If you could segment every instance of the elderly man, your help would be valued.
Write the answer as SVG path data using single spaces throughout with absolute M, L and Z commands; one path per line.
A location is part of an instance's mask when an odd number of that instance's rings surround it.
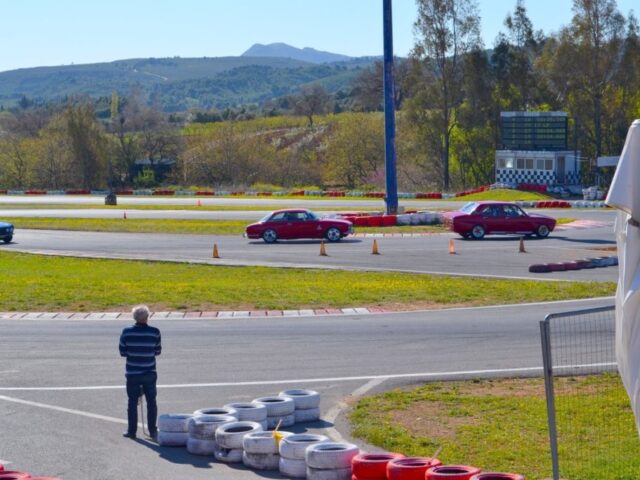
M 120 337 L 119 349 L 120 355 L 126 358 L 126 386 L 128 398 L 128 430 L 122 435 L 135 440 L 137 429 L 137 405 L 142 389 L 147 401 L 147 418 L 149 435 L 155 439 L 157 435 L 156 421 L 157 417 L 156 388 L 157 375 L 155 357 L 161 354 L 161 337 L 160 330 L 147 324 L 150 313 L 148 307 L 143 304 L 132 309 L 133 318 L 136 323 L 132 326 L 124 328 Z

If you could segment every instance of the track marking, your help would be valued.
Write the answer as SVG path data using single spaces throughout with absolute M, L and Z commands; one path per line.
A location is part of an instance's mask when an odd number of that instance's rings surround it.
M 61 407 L 42 403 L 36 402 L 0 395 L 0 400 L 36 407 L 57 411 L 91 418 L 115 423 L 127 425 L 127 420 L 91 413 L 78 410 Z
M 446 378 L 450 379 L 492 375 L 513 375 L 531 373 L 542 373 L 543 369 L 540 365 L 536 367 L 527 367 L 503 369 L 494 369 L 440 372 L 430 372 L 399 374 L 320 378 L 306 379 L 290 379 L 259 381 L 206 383 L 176 384 L 158 385 L 157 388 L 168 389 L 253 386 L 306 383 L 345 382 L 368 381 L 373 385 L 373 381 L 383 381 L 393 379 L 413 378 L 436 379 Z M 80 391 L 103 390 L 124 390 L 124 385 L 108 385 L 104 386 L 45 387 L 0 387 L 0 391 Z M 607 367 L 616 366 L 615 362 L 611 363 L 599 363 L 565 366 L 554 366 L 555 369 L 565 368 L 580 369 L 599 367 Z

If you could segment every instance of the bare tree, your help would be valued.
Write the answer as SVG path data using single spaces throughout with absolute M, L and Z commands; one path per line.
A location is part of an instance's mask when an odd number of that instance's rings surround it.
M 294 112 L 299 115 L 307 116 L 309 128 L 313 126 L 313 116 L 316 115 L 326 113 L 329 107 L 330 96 L 326 90 L 320 84 L 316 84 L 309 86 L 305 86 L 295 100 Z

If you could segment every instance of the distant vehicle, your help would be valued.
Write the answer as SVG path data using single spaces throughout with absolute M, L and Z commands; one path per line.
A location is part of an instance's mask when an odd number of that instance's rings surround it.
M 8 243 L 12 241 L 13 237 L 14 227 L 11 223 L 0 222 L 0 239 L 1 239 L 5 242 L 3 243 Z
M 526 213 L 515 203 L 488 201 L 467 203 L 461 210 L 444 213 L 444 224 L 451 230 L 466 238 L 481 239 L 488 234 L 518 234 L 527 236 L 534 235 L 545 239 L 555 227 L 556 219 L 543 215 Z
M 273 243 L 280 239 L 324 238 L 330 242 L 337 242 L 353 232 L 352 222 L 344 220 L 319 217 L 311 211 L 303 209 L 288 209 L 273 212 L 267 215 L 258 222 L 246 227 L 245 236 L 251 239 L 262 239 L 267 243 Z

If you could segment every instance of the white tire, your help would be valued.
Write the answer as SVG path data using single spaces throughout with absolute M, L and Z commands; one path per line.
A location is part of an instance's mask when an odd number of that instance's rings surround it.
M 250 453 L 244 450 L 242 460 L 243 464 L 248 467 L 257 470 L 279 470 L 279 460 L 280 458 L 278 454 L 264 454 Z
M 194 415 L 191 414 L 164 414 L 159 416 L 158 421 L 158 430 L 166 432 L 188 432 L 188 423 L 189 419 Z
M 184 432 L 168 432 L 159 430 L 157 438 L 158 444 L 161 446 L 178 446 L 182 447 L 186 446 L 188 439 L 188 433 Z
M 352 480 L 352 471 L 351 467 L 347 468 L 335 469 L 318 469 L 307 466 L 306 473 L 308 480 Z
M 268 397 L 262 397 L 254 399 L 252 403 L 263 404 L 267 410 L 267 417 L 279 417 L 293 414 L 295 408 L 295 404 L 292 398 L 276 396 L 270 396 Z
M 237 417 L 239 421 L 248 421 L 261 422 L 267 418 L 267 410 L 265 405 L 246 402 L 239 402 L 225 405 L 224 407 L 236 409 L 237 413 Z
M 195 416 L 206 415 L 227 415 L 235 417 L 238 421 L 237 410 L 233 408 L 223 407 L 208 407 L 210 408 L 205 408 L 197 410 L 194 413 Z
M 302 389 L 291 389 L 280 392 L 279 396 L 292 398 L 294 402 L 296 410 L 310 409 L 319 407 L 320 401 L 320 395 L 317 391 Z
M 267 419 L 265 419 L 256 423 L 259 423 L 261 426 L 263 431 L 269 430 L 268 429 L 268 423 Z
M 300 410 L 296 409 L 294 413 L 295 423 L 300 423 L 311 422 L 316 421 L 320 419 L 320 408 L 311 408 L 309 409 Z
M 330 442 L 328 436 L 313 434 L 294 434 L 285 438 L 280 442 L 279 451 L 280 456 L 287 459 L 296 460 L 305 460 L 305 451 L 307 447 L 320 443 Z
M 219 461 L 226 463 L 242 463 L 243 451 L 242 449 L 232 449 L 218 448 L 215 453 L 215 458 Z
M 237 421 L 234 416 L 224 415 L 199 415 L 191 418 L 188 422 L 188 431 L 190 436 L 195 438 L 215 440 L 215 432 L 219 426 L 228 423 Z
M 297 460 L 280 457 L 279 462 L 279 470 L 282 475 L 286 477 L 295 478 L 306 478 L 306 464 L 304 460 Z
M 215 437 L 221 449 L 243 449 L 243 437 L 247 434 L 262 431 L 262 427 L 259 423 L 246 421 L 239 421 L 237 422 L 233 422 L 225 423 L 219 426 L 215 433 Z
M 195 438 L 190 436 L 187 440 L 186 448 L 188 452 L 196 455 L 205 455 L 214 456 L 216 451 L 218 448 L 217 442 L 214 440 L 207 440 Z
M 267 429 L 271 430 L 276 428 L 276 426 L 280 425 L 279 429 L 280 428 L 284 428 L 292 426 L 296 423 L 295 421 L 295 417 L 294 413 L 284 416 L 267 417 Z
M 279 454 L 278 445 L 273 435 L 273 432 L 266 432 L 256 432 L 245 435 L 243 439 L 243 448 L 245 452 L 253 454 Z M 284 438 L 291 435 L 293 433 L 281 431 L 278 433 Z
M 348 443 L 326 442 L 325 443 L 315 444 L 307 448 L 305 452 L 305 460 L 308 466 L 317 469 L 340 469 L 351 468 L 352 458 L 359 454 L 359 449 L 356 445 Z

